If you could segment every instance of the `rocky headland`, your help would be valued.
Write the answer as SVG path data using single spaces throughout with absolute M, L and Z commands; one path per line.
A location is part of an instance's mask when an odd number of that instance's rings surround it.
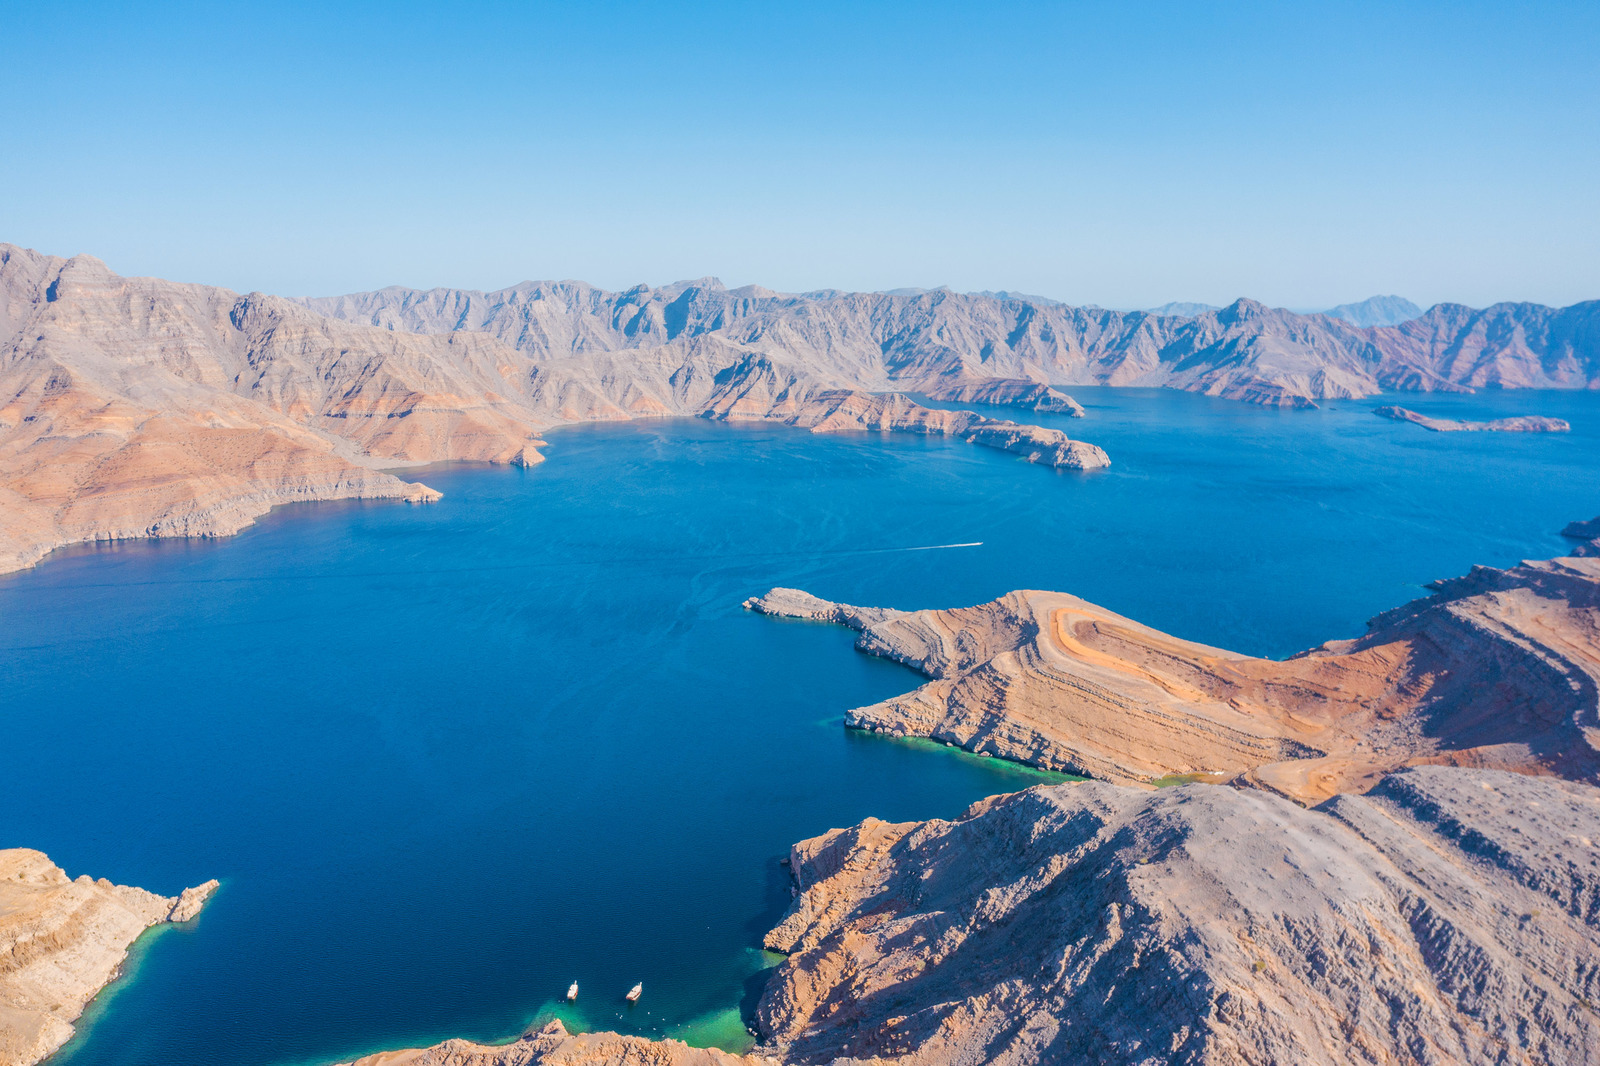
M 28 848 L 0 849 L 0 1066 L 31 1066 L 49 1056 L 72 1036 L 74 1022 L 97 993 L 118 976 L 130 945 L 149 927 L 168 922 L 185 922 L 195 917 L 218 884 L 214 879 L 172 898 L 85 875 L 72 880 L 42 853 Z
M 1280 662 L 1213 648 L 1159 632 L 1068 594 L 1023 590 L 976 607 L 903 612 L 831 604 L 795 590 L 776 590 L 745 605 L 766 613 L 831 621 L 858 630 L 861 650 L 906 664 L 932 679 L 914 691 L 846 714 L 851 727 L 899 736 L 922 736 L 1034 765 L 1144 788 L 1161 779 L 1194 775 L 1216 781 L 1239 779 L 1306 803 L 1366 787 L 1387 772 L 1409 765 L 1443 763 L 1546 773 L 1594 782 L 1600 763 L 1600 558 L 1567 557 L 1500 570 L 1481 566 L 1465 577 L 1435 583 L 1435 594 L 1378 616 L 1359 639 L 1333 641 Z
M 915 692 L 848 715 L 854 727 L 918 736 L 1100 777 L 983 799 L 956 819 L 894 824 L 872 819 L 795 844 L 788 858 L 795 899 L 764 945 L 783 954 L 754 1011 L 760 1044 L 744 1057 L 609 1034 L 570 1035 L 556 1023 L 503 1047 L 451 1043 L 361 1060 L 360 1066 L 730 1066 L 737 1064 L 924 1066 L 1077 1062 L 1226 1066 L 1486 1063 L 1555 1066 L 1600 1058 L 1600 724 L 1595 715 L 1600 662 L 1600 563 L 1565 557 L 1438 582 L 1435 595 L 1378 616 L 1361 639 L 1333 642 L 1278 664 L 1179 640 L 1060 593 L 1019 592 L 976 608 L 913 612 L 839 604 L 786 588 L 746 602 L 751 610 L 852 627 L 862 650 L 902 661 L 934 679 Z M 1568 527 L 1573 538 L 1600 537 L 1599 520 Z
M 1563 419 L 1540 416 L 1518 416 L 1486 421 L 1471 421 L 1433 418 L 1402 407 L 1387 405 L 1374 409 L 1374 414 L 1394 420 L 1409 422 L 1435 432 L 1483 432 L 1562 433 L 1570 431 L 1571 425 Z

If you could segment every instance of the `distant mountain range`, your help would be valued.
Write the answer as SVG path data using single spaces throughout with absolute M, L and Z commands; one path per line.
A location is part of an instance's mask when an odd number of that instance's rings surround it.
M 382 472 L 387 467 L 449 459 L 537 463 L 540 431 L 562 423 L 683 415 L 781 423 L 820 432 L 870 429 L 952 436 L 1072 470 L 1106 465 L 1106 453 L 1061 432 L 969 412 L 930 409 L 903 394 L 1072 415 L 1081 409 L 1061 389 L 1075 385 L 1160 386 L 1287 408 L 1399 389 L 1466 391 L 1481 387 L 1600 388 L 1600 301 L 1560 309 L 1511 302 L 1480 310 L 1445 303 L 1397 326 L 1359 327 L 1339 316 L 1297 314 L 1246 300 L 1187 316 L 1074 307 L 1017 294 L 776 292 L 753 285 L 730 290 L 712 278 L 612 292 L 579 282 L 529 282 L 495 291 L 400 288 L 304 301 L 116 274 L 90 255 L 63 259 L 0 243 L 0 571 L 26 565 L 61 543 L 153 535 L 212 535 L 233 532 L 278 502 L 369 496 L 425 500 L 436 494 Z M 1387 304 L 1343 311 L 1353 316 L 1397 313 Z
M 1337 306 L 1321 313 L 1338 318 L 1360 327 L 1387 326 L 1398 325 L 1422 316 L 1424 310 L 1402 296 L 1373 296 L 1365 301 Z
M 1423 310 L 1403 297 L 1392 296 L 1375 296 L 1361 302 L 1340 305 L 1317 313 L 1342 320 L 1359 327 L 1397 325 L 1421 316 Z M 1149 310 L 1151 314 L 1164 316 L 1191 317 L 1222 310 L 1219 306 L 1190 302 L 1171 302 Z

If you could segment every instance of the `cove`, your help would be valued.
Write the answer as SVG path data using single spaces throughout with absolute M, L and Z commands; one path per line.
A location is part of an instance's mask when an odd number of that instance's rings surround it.
M 9 771 L 0 777 L 0 843 L 41 848 L 65 868 L 169 893 L 215 875 L 224 889 L 197 922 L 141 943 L 136 967 L 55 1063 L 311 1063 L 449 1037 L 508 1038 L 579 980 L 578 1016 L 586 1026 L 731 1039 L 729 1013 L 759 983 L 759 939 L 789 900 L 781 859 L 792 841 L 869 816 L 896 820 L 955 815 L 975 799 L 1039 780 L 1020 768 L 841 730 L 840 712 L 914 687 L 911 672 L 855 653 L 844 630 L 753 616 L 739 602 L 780 583 L 849 602 L 919 608 L 979 602 L 1018 587 L 1060 588 L 1187 638 L 1272 656 L 1359 632 L 1367 616 L 1420 594 L 1424 580 L 1561 552 L 1560 526 L 1600 512 L 1600 397 L 1562 392 L 1399 399 L 1428 415 L 1469 418 L 1531 412 L 1569 419 L 1571 435 L 1435 434 L 1370 415 L 1383 398 L 1282 413 L 1165 391 L 1074 389 L 1089 418 L 1040 419 L 1108 449 L 1111 470 L 1062 475 L 959 441 L 837 436 L 686 421 L 567 428 L 549 434 L 548 463 L 529 470 L 456 466 L 413 473 L 447 495 L 433 507 L 351 503 L 284 507 L 232 540 L 143 542 L 59 553 L 34 570 L 0 579 L 0 718 Z M 621 995 L 638 980 L 646 995 L 630 1010 Z

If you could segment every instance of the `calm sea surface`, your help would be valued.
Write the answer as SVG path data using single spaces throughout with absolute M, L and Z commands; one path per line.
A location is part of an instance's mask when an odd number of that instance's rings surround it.
M 64 552 L 0 585 L 0 846 L 37 846 L 67 869 L 172 894 L 215 875 L 224 887 L 197 922 L 142 939 L 128 977 L 95 1003 L 85 1033 L 57 1061 L 79 1066 L 198 1066 L 320 1062 L 455 1036 L 503 1040 L 580 982 L 576 1024 L 731 1042 L 742 1032 L 736 1010 L 760 985 L 760 938 L 789 900 L 780 858 L 792 841 L 863 819 L 953 816 L 978 797 L 1035 783 L 1039 776 L 938 748 L 845 733 L 840 713 L 913 687 L 911 672 L 854 653 L 847 631 L 747 614 L 740 601 L 781 583 L 858 604 L 924 607 L 978 603 L 1020 586 L 1066 590 L 1185 637 L 1272 657 L 1361 632 L 1366 617 L 1419 595 L 1426 580 L 1558 553 L 1565 522 L 1600 514 L 1600 395 L 1530 392 L 1400 400 L 1428 413 L 1470 418 L 1529 412 L 1570 418 L 1572 435 L 1437 434 L 1372 416 L 1375 400 L 1283 413 L 1178 393 L 1079 389 L 1088 419 L 1041 419 L 1108 448 L 1112 470 L 1064 475 L 964 443 L 877 436 L 842 437 L 684 421 L 557 430 L 539 468 L 439 467 L 411 474 L 446 493 L 438 506 L 339 503 L 282 507 L 236 538 L 212 542 L 150 542 Z M 638 980 L 645 996 L 629 1009 L 621 995 Z

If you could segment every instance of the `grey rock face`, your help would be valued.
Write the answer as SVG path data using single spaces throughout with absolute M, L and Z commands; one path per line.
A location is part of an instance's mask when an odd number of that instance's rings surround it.
M 1501 304 L 1482 311 L 1443 304 L 1398 325 L 1359 326 L 1334 314 L 1300 315 L 1243 298 L 1228 306 L 1168 305 L 1153 312 L 1118 312 L 1001 294 L 958 294 L 946 290 L 792 295 L 693 282 L 612 293 L 574 282 L 529 282 L 496 292 L 392 290 L 304 301 L 310 307 L 345 320 L 419 332 L 486 331 L 538 359 L 674 344 L 710 337 L 765 353 L 855 388 L 929 391 L 953 381 L 1034 379 L 1058 387 L 1085 384 L 1171 387 L 1274 406 L 1305 407 L 1320 399 L 1362 397 L 1387 389 L 1461 392 L 1484 386 L 1574 388 L 1600 383 L 1600 300 L 1557 309 L 1530 304 Z M 1388 296 L 1335 311 L 1362 320 L 1395 319 L 1413 306 Z
M 801 896 L 767 943 L 791 954 L 760 1004 L 770 1047 L 788 1062 L 811 1063 L 875 1057 L 898 1063 L 1507 1063 L 1577 1063 L 1600 1056 L 1600 927 L 1595 908 L 1600 832 L 1600 789 L 1498 772 L 1426 767 L 1393 774 L 1367 796 L 1342 796 L 1313 811 L 1262 792 L 1198 785 L 1149 793 L 1095 783 L 1042 787 L 981 802 L 960 819 L 898 825 L 870 822 L 799 844 L 790 858 Z

